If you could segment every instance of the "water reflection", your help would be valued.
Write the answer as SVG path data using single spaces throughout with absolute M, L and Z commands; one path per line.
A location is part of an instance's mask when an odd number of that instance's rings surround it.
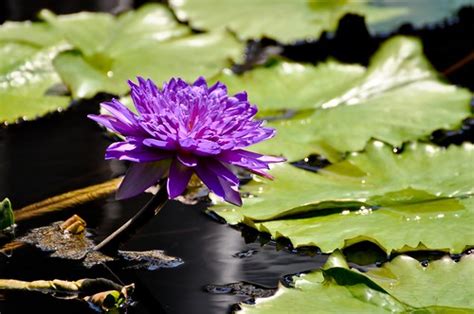
M 215 221 L 204 213 L 205 203 L 191 206 L 172 201 L 121 249 L 128 250 L 164 250 L 170 255 L 182 258 L 185 264 L 173 269 L 160 269 L 152 272 L 132 269 L 125 269 L 120 265 L 111 264 L 108 269 L 98 265 L 91 269 L 82 268 L 81 263 L 52 258 L 36 249 L 30 248 L 15 251 L 12 258 L 0 257 L 0 277 L 27 280 L 60 278 L 71 280 L 88 277 L 104 277 L 126 283 L 135 282 L 137 286 L 137 297 L 139 304 L 131 313 L 226 313 L 231 305 L 245 299 L 245 296 L 207 293 L 203 288 L 209 284 L 226 284 L 238 282 L 249 282 L 269 287 L 276 287 L 280 277 L 284 275 L 321 267 L 325 256 L 301 256 L 285 251 L 277 251 L 275 245 L 270 243 L 264 246 L 254 242 L 246 244 L 240 231 Z M 0 197 L 8 195 L 16 208 L 41 200 L 47 197 L 107 180 L 124 171 L 126 166 L 119 162 L 104 161 L 103 157 L 106 146 L 110 143 L 99 128 L 84 117 L 87 113 L 97 110 L 96 103 L 84 103 L 61 114 L 56 113 L 47 118 L 0 130 Z M 76 213 L 86 220 L 97 241 L 105 237 L 129 218 L 149 199 L 150 195 L 142 195 L 135 198 L 118 202 L 112 196 L 21 223 L 18 232 L 23 233 L 28 228 L 49 224 L 53 221 L 63 220 Z M 0 312 L 25 311 L 25 307 L 47 307 L 57 311 L 77 313 L 78 305 L 74 303 L 61 302 L 45 297 L 29 297 L 29 305 L 21 301 L 26 295 L 10 295 L 0 303 Z M 244 258 L 233 257 L 233 254 L 248 250 L 259 251 Z M 81 307 L 79 313 L 88 313 Z
M 105 148 L 109 143 L 100 133 L 100 129 L 92 122 L 85 118 L 86 114 L 96 110 L 96 102 L 82 104 L 62 113 L 55 113 L 44 119 L 11 126 L 0 130 L 0 176 L 3 183 L 0 187 L 0 198 L 7 196 L 11 199 L 14 208 L 19 208 L 57 194 L 105 181 L 111 177 L 118 174 L 112 172 L 108 162 L 103 159 Z M 118 171 L 124 170 L 120 163 L 115 163 Z

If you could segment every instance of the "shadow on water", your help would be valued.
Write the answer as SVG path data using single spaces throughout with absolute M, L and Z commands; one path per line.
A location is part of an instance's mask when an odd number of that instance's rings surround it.
M 246 282 L 269 288 L 276 288 L 280 278 L 287 274 L 300 272 L 320 267 L 327 257 L 321 255 L 311 256 L 298 255 L 285 250 L 277 251 L 275 244 L 246 243 L 240 232 L 211 218 L 203 212 L 205 204 L 191 206 L 172 201 L 146 227 L 121 248 L 128 250 L 164 249 L 169 255 L 180 257 L 185 261 L 184 265 L 171 269 L 160 269 L 152 272 L 128 269 L 113 264 L 109 267 L 123 283 L 136 282 L 138 305 L 132 312 L 143 313 L 226 313 L 231 305 L 249 298 L 238 294 L 214 294 L 204 291 L 207 285 L 221 285 L 240 282 Z M 0 131 L 0 171 L 2 175 L 0 187 L 0 197 L 8 196 L 17 208 L 59 193 L 107 180 L 125 171 L 124 163 L 103 161 L 104 150 L 110 142 L 94 123 L 85 118 L 86 114 L 97 110 L 97 103 L 84 102 L 63 113 L 55 113 L 41 120 L 23 123 Z M 0 278 L 11 278 L 29 280 L 58 278 L 72 280 L 88 277 L 105 277 L 118 281 L 103 265 L 88 270 L 77 263 L 49 257 L 44 253 L 32 248 L 26 248 L 13 252 L 12 258 L 0 257 Z M 99 241 L 132 216 L 149 199 L 147 194 L 133 199 L 119 202 L 114 200 L 113 196 L 21 223 L 17 229 L 20 234 L 30 228 L 65 219 L 75 212 L 86 220 L 90 229 Z M 30 293 L 13 294 L 6 295 L 6 302 L 0 302 L 0 313 L 23 313 L 34 307 L 45 307 L 54 312 L 86 313 L 84 306 L 78 302 L 68 302 Z M 23 302 L 27 295 L 28 303 Z

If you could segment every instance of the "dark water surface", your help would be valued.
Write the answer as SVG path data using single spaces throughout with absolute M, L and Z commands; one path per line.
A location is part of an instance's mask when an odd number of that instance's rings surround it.
M 131 312 L 144 313 L 226 313 L 232 305 L 248 297 L 229 294 L 211 294 L 203 288 L 210 284 L 220 285 L 244 281 L 271 288 L 276 288 L 279 280 L 283 275 L 319 268 L 327 257 L 319 255 L 312 257 L 291 253 L 286 250 L 278 251 L 272 242 L 263 246 L 257 243 L 246 244 L 241 232 L 217 221 L 204 213 L 205 204 L 191 206 L 171 201 L 143 230 L 126 243 L 123 249 L 132 250 L 164 249 L 168 254 L 182 258 L 185 263 L 177 268 L 152 271 L 124 269 L 119 265 L 110 265 L 111 269 L 119 279 L 125 283 L 135 282 L 137 286 L 136 298 L 139 304 Z M 0 172 L 2 176 L 0 183 L 0 197 L 8 196 L 16 209 L 46 197 L 106 180 L 123 172 L 126 166 L 119 162 L 103 161 L 105 147 L 111 142 L 103 134 L 102 130 L 84 116 L 97 109 L 97 103 L 90 102 L 81 104 L 63 113 L 56 113 L 38 121 L 30 122 L 0 130 Z M 113 274 L 101 265 L 87 270 L 78 263 L 48 257 L 37 249 L 29 248 L 15 251 L 11 257 L 0 256 L 0 278 L 10 278 L 26 280 L 49 279 L 62 279 L 75 280 L 86 277 L 105 277 L 117 281 Z M 120 203 L 111 197 L 82 205 L 18 224 L 18 232 L 22 233 L 29 228 L 44 225 L 57 220 L 64 220 L 75 212 L 85 219 L 98 240 L 106 236 L 137 211 L 148 199 L 148 194 Z M 47 296 L 16 294 L 6 295 L 6 302 L 0 302 L 0 313 L 25 313 L 33 307 L 48 307 L 50 312 L 58 313 L 63 311 L 84 313 L 84 307 L 74 302 L 55 300 Z M 250 249 L 251 254 L 235 254 Z M 29 302 L 24 302 L 26 296 Z

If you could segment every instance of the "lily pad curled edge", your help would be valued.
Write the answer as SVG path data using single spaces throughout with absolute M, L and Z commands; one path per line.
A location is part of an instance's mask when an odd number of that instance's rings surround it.
M 291 161 L 303 159 L 311 154 L 320 154 L 332 161 L 337 161 L 343 158 L 347 152 L 362 150 L 370 139 L 377 139 L 397 147 L 401 146 L 404 142 L 427 138 L 433 131 L 440 129 L 454 129 L 460 127 L 461 121 L 471 115 L 470 104 L 472 93 L 468 90 L 445 83 L 423 55 L 423 50 L 420 40 L 411 37 L 397 36 L 385 42 L 373 56 L 367 70 L 359 66 L 341 64 L 333 61 L 320 64 L 316 66 L 282 61 L 254 69 L 239 76 L 226 71 L 214 79 L 224 82 L 232 93 L 247 90 L 251 101 L 259 106 L 261 118 L 271 117 L 268 126 L 277 129 L 277 135 L 272 139 L 254 146 L 255 151 L 267 154 L 282 155 Z
M 312 173 L 287 164 L 274 167 L 271 171 L 275 181 L 255 179 L 242 187 L 242 192 L 248 194 L 241 208 L 221 203 L 210 208 L 231 224 L 242 223 L 271 234 L 273 238 L 287 237 L 294 246 L 317 246 L 324 252 L 330 252 L 364 241 L 374 242 L 388 253 L 418 250 L 437 250 L 459 253 L 474 245 L 474 189 L 472 181 L 474 150 L 472 144 L 443 148 L 432 145 L 416 143 L 406 147 L 402 154 L 394 154 L 389 146 L 380 142 L 373 142 L 367 148 L 366 152 L 353 154 L 346 160 L 324 168 L 317 173 Z
M 236 313 L 249 313 L 253 314 L 303 312 L 318 313 L 322 312 L 341 313 L 348 312 L 369 313 L 472 313 L 474 309 L 472 298 L 474 291 L 471 280 L 466 280 L 474 275 L 474 259 L 472 255 L 463 256 L 457 263 L 448 257 L 432 262 L 426 267 L 422 266 L 418 261 L 410 257 L 402 255 L 385 264 L 380 268 L 369 270 L 366 274 L 349 268 L 342 254 L 336 250 L 329 258 L 327 263 L 322 269 L 298 276 L 293 277 L 293 288 L 288 288 L 281 285 L 273 297 L 256 299 L 255 305 L 240 304 L 241 310 Z

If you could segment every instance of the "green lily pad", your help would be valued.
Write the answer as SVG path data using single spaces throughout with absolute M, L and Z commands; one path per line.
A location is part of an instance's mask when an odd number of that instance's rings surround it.
M 390 262 L 385 264 L 380 268 L 375 268 L 368 271 L 365 275 L 379 285 L 397 299 L 407 303 L 415 307 L 426 307 L 434 305 L 453 308 L 460 307 L 470 309 L 470 313 L 474 312 L 474 286 L 471 279 L 474 278 L 474 256 L 472 255 L 465 255 L 457 262 L 447 256 L 439 260 L 430 262 L 426 267 L 422 266 L 417 260 L 404 255 L 398 256 Z
M 144 77 L 153 79 L 158 85 L 172 77 L 180 77 L 191 82 L 201 75 L 206 77 L 214 75 L 223 68 L 230 65 L 232 60 L 237 60 L 243 48 L 229 33 L 213 33 L 207 34 L 191 36 L 161 43 L 150 44 L 146 47 L 138 49 L 132 47 L 116 56 L 110 68 L 105 71 L 95 67 L 76 52 L 67 52 L 60 55 L 54 61 L 55 67 L 65 82 L 72 90 L 74 96 L 79 98 L 90 97 L 101 91 L 122 95 L 126 93 L 129 89 L 126 81 L 139 75 Z
M 40 17 L 46 21 L 54 30 L 61 35 L 84 55 L 93 59 L 95 54 L 103 54 L 114 56 L 121 53 L 122 50 L 127 49 L 132 45 L 135 49 L 150 42 L 157 42 L 180 36 L 187 35 L 191 33 L 190 29 L 184 25 L 178 23 L 174 18 L 172 14 L 165 6 L 157 4 L 149 4 L 141 7 L 137 10 L 124 13 L 116 18 L 110 14 L 82 12 L 74 14 L 56 16 L 51 11 L 42 11 Z M 133 41 L 133 45 L 129 44 Z
M 0 203 L 0 231 L 1 231 L 14 225 L 15 219 L 14 221 L 14 216 L 13 211 L 11 205 L 11 203 L 8 198 L 6 198 L 1 202 Z
M 122 95 L 129 91 L 126 81 L 139 75 L 154 80 L 159 84 L 174 76 L 178 76 L 188 80 L 194 80 L 199 76 L 209 77 L 215 75 L 234 61 L 240 60 L 244 49 L 244 44 L 236 40 L 229 32 L 216 32 L 208 34 L 191 35 L 191 29 L 178 23 L 166 7 L 157 4 L 144 6 L 138 10 L 122 15 L 115 19 L 110 16 L 99 15 L 90 13 L 56 17 L 49 13 L 44 15 L 46 20 L 66 38 L 77 49 L 60 54 L 55 60 L 54 64 L 63 81 L 71 88 L 74 97 L 85 98 L 94 96 L 99 91 Z M 78 27 L 74 21 L 79 20 L 89 27 Z M 95 20 L 102 21 L 96 25 Z M 101 30 L 95 32 L 95 27 Z
M 474 231 L 472 227 L 474 220 L 474 197 L 466 199 L 457 200 L 440 200 L 409 205 L 387 206 L 381 207 L 376 210 L 363 209 L 352 211 L 348 209 L 342 209 L 337 213 L 314 218 L 278 220 L 267 222 L 257 223 L 256 227 L 261 231 L 268 232 L 275 238 L 286 237 L 290 239 L 295 246 L 319 246 L 323 252 L 330 252 L 338 248 L 343 248 L 362 241 L 369 241 L 375 243 L 388 253 L 395 251 L 404 252 L 422 250 L 437 250 L 455 253 L 459 253 L 470 247 L 474 246 Z
M 359 65 L 345 64 L 332 60 L 315 66 L 308 64 L 279 60 L 268 65 L 256 68 L 239 75 L 227 70 L 212 80 L 225 83 L 230 93 L 235 93 L 246 90 L 252 103 L 258 104 L 259 117 L 278 115 L 290 110 L 302 111 L 319 108 L 325 103 L 340 96 L 344 92 L 351 89 L 366 73 L 365 67 Z
M 52 31 L 51 27 L 47 23 L 26 21 L 24 22 L 6 22 L 0 26 L 0 42 L 16 42 L 33 46 L 37 48 L 49 46 L 57 43 L 61 40 L 61 36 Z
M 414 259 L 407 256 L 399 256 L 379 269 L 365 275 L 349 268 L 342 255 L 337 252 L 330 257 L 326 266 L 321 270 L 315 271 L 293 278 L 294 288 L 287 288 L 280 285 L 279 289 L 273 297 L 257 299 L 255 305 L 240 304 L 242 310 L 236 313 L 253 313 L 257 314 L 270 313 L 349 313 L 448 313 L 473 313 L 474 305 L 472 301 L 473 287 L 467 278 L 472 278 L 474 267 L 474 256 L 464 256 L 458 264 L 447 258 L 434 262 L 425 269 Z M 405 287 L 404 293 L 398 293 L 399 287 Z
M 211 209 L 232 224 L 242 222 L 270 234 L 275 238 L 286 236 L 295 247 L 311 245 L 320 247 L 323 252 L 330 252 L 366 240 L 374 242 L 387 252 L 421 249 L 441 250 L 459 253 L 467 247 L 474 245 L 474 209 L 472 177 L 474 170 L 474 145 L 452 146 L 446 149 L 426 144 L 413 144 L 406 147 L 402 154 L 393 154 L 390 146 L 377 141 L 369 144 L 364 153 L 352 153 L 347 160 L 331 165 L 315 173 L 299 169 L 287 164 L 276 166 L 270 172 L 275 178 L 274 182 L 255 179 L 242 187 L 242 191 L 250 194 L 241 208 L 225 204 L 219 204 Z
M 48 95 L 48 91 L 54 84 L 59 84 L 60 80 L 52 65 L 53 58 L 60 52 L 70 47 L 66 43 L 61 41 L 61 37 L 54 33 L 48 25 L 44 23 L 20 22 L 8 22 L 0 26 L 0 122 L 12 123 L 21 118 L 27 120 L 41 116 L 49 112 L 67 107 L 70 101 L 68 97 Z
M 229 28 L 244 40 L 265 37 L 273 38 L 284 43 L 291 43 L 299 40 L 316 39 L 325 31 L 332 31 L 336 29 L 340 18 L 349 12 L 367 15 L 368 22 L 377 22 L 401 16 L 408 11 L 404 8 L 386 8 L 367 5 L 367 1 L 311 1 L 303 0 L 274 2 L 265 0 L 247 1 L 237 4 L 233 0 L 213 1 L 173 0 L 169 2 L 180 20 L 188 21 L 193 28 L 204 30 L 212 30 L 220 28 Z
M 422 4 L 400 3 L 384 1 L 344 0 L 329 1 L 321 0 L 308 0 L 276 1 L 261 0 L 245 1 L 237 3 L 232 0 L 170 0 L 170 4 L 175 11 L 178 18 L 183 21 L 188 21 L 193 28 L 201 30 L 212 30 L 226 28 L 230 29 L 243 39 L 259 39 L 263 37 L 271 38 L 284 43 L 291 43 L 301 40 L 311 40 L 318 39 L 323 31 L 335 31 L 340 19 L 348 13 L 356 14 L 364 16 L 370 29 L 375 32 L 388 32 L 406 22 L 410 22 L 417 26 L 433 23 L 453 14 L 457 8 L 465 4 L 473 4 L 470 0 L 447 1 L 438 0 L 430 1 L 416 1 Z M 433 8 L 428 15 L 426 11 L 428 6 Z
M 70 101 L 69 97 L 50 95 L 47 94 L 49 88 L 61 82 L 52 65 L 52 59 L 60 52 L 70 47 L 63 42 L 58 43 L 51 46 L 40 48 L 35 48 L 29 45 L 15 42 L 0 42 L 0 57 L 2 61 L 0 65 L 0 122 L 6 122 L 11 123 L 17 121 L 20 117 L 26 120 L 32 119 L 52 111 L 65 108 L 69 105 Z
M 40 11 L 40 18 L 47 22 L 52 31 L 66 40 L 73 46 L 80 50 L 87 56 L 91 56 L 95 53 L 102 50 L 111 36 L 111 31 L 114 21 L 114 19 L 112 15 L 105 13 L 98 13 L 82 12 L 73 14 L 58 16 L 51 12 L 46 10 Z
M 339 64 L 331 61 L 317 66 L 300 64 L 281 61 L 266 67 L 258 68 L 238 76 L 227 72 L 214 79 L 227 83 L 230 92 L 246 90 L 251 101 L 260 107 L 260 117 L 274 116 L 286 111 L 294 112 L 294 116 L 270 122 L 267 125 L 277 129 L 277 137 L 255 146 L 255 150 L 266 154 L 283 155 L 290 160 L 301 159 L 312 153 L 320 153 L 334 162 L 342 158 L 345 152 L 362 150 L 372 137 L 399 147 L 404 142 L 426 137 L 434 131 L 441 128 L 450 129 L 459 127 L 461 121 L 470 115 L 470 102 L 472 95 L 468 90 L 444 83 L 423 55 L 421 42 L 417 39 L 399 36 L 385 42 L 372 59 L 368 68 L 364 70 L 361 66 Z

